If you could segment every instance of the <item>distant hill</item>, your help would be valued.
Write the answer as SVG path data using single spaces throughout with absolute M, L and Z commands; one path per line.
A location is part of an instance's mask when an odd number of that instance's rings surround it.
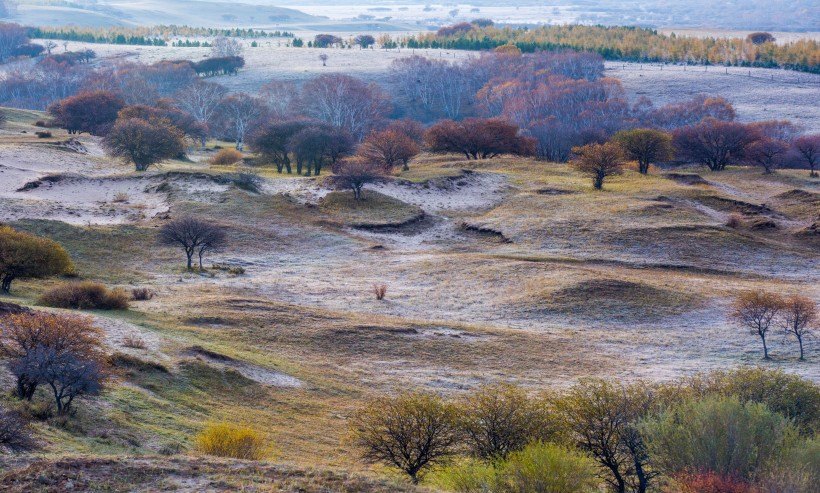
M 12 16 L 13 20 L 26 25 L 57 26 L 75 25 L 100 27 L 168 24 L 187 25 L 195 27 L 260 27 L 317 21 L 317 18 L 294 9 L 241 3 L 188 0 L 138 0 L 134 1 L 116 0 L 102 2 L 82 1 L 74 2 L 62 1 L 53 1 L 48 5 L 29 3 L 25 0 L 21 0 Z

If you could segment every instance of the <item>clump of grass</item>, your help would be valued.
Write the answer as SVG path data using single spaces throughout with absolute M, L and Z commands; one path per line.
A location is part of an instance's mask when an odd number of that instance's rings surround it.
M 127 202 L 130 198 L 128 194 L 124 192 L 119 192 L 115 194 L 114 195 L 112 201 L 116 203 L 123 203 Z
M 233 267 L 227 265 L 221 264 L 213 264 L 212 267 L 213 270 L 218 270 L 225 271 L 233 275 L 242 275 L 246 273 L 246 271 L 243 267 L 239 266 Z
M 385 284 L 378 284 L 378 283 L 373 285 L 373 291 L 375 295 L 377 300 L 382 300 L 385 298 L 387 290 L 387 285 Z
M 145 349 L 146 345 L 145 341 L 137 336 L 130 334 L 123 338 L 123 346 L 134 349 Z
M 208 425 L 196 438 L 196 450 L 205 454 L 221 457 L 251 460 L 260 460 L 269 455 L 269 447 L 262 433 L 250 427 L 222 422 Z
M 125 290 L 119 288 L 109 289 L 101 283 L 90 281 L 75 282 L 77 281 L 62 284 L 46 291 L 39 299 L 39 303 L 51 307 L 83 310 L 88 309 L 123 310 L 129 308 L 129 296 Z
M 131 291 L 131 296 L 133 300 L 138 301 L 145 301 L 150 300 L 156 295 L 153 291 L 147 288 L 141 287 L 139 288 L 133 288 Z
M 233 149 L 223 149 L 218 151 L 215 155 L 210 158 L 209 164 L 213 166 L 229 166 L 242 161 L 244 155 L 240 151 Z

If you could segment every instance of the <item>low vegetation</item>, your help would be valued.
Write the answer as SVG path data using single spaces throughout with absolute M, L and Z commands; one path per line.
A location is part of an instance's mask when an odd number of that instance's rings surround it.
M 270 447 L 262 433 L 250 427 L 226 423 L 215 423 L 207 426 L 196 438 L 196 450 L 204 454 L 220 457 L 250 460 L 261 460 L 267 457 L 270 452 Z
M 120 288 L 110 289 L 101 283 L 90 281 L 83 281 L 79 282 L 67 282 L 49 289 L 44 292 L 38 300 L 40 304 L 51 307 L 84 310 L 126 310 L 129 306 L 129 295 L 125 290 Z

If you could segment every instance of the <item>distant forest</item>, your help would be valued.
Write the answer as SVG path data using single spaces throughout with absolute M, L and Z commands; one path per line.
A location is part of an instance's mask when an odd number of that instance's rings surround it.
M 496 27 L 489 21 L 476 21 L 472 23 L 461 23 L 441 28 L 438 32 L 401 37 L 392 43 L 409 48 L 437 48 L 471 50 L 486 50 L 505 45 L 515 45 L 524 53 L 545 50 L 568 49 L 598 53 L 607 60 L 617 60 L 782 68 L 816 73 L 820 73 L 820 43 L 814 40 L 805 39 L 779 45 L 766 36 L 742 38 L 687 37 L 661 34 L 652 29 L 633 27 L 612 27 L 571 25 L 530 28 Z

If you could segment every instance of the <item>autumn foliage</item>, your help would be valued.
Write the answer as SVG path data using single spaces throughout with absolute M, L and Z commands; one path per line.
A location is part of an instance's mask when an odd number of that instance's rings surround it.
M 167 120 L 163 119 L 150 121 L 137 118 L 132 118 L 124 120 L 119 120 L 104 139 L 103 146 L 110 155 L 128 160 L 135 165 L 136 171 L 146 171 L 149 167 L 166 159 L 177 157 L 184 152 L 184 136 L 181 130 L 175 127 Z
M 0 354 L 4 357 L 16 381 L 15 392 L 18 397 L 30 400 L 39 386 L 46 385 L 52 392 L 58 412 L 62 414 L 69 410 L 74 399 L 79 396 L 97 394 L 105 379 L 106 356 L 103 352 L 103 333 L 88 318 L 35 312 L 12 315 L 0 319 Z
M 126 105 L 120 97 L 108 92 L 97 91 L 80 93 L 62 100 L 50 107 L 48 111 L 54 119 L 55 125 L 66 129 L 70 134 L 83 133 L 89 133 L 93 135 L 104 135 L 117 119 L 119 111 Z
M 434 125 L 426 132 L 425 141 L 430 151 L 440 153 L 457 153 L 462 154 L 469 159 L 484 159 L 496 157 L 505 154 L 521 156 L 529 156 L 534 153 L 535 143 L 533 139 L 519 135 L 519 127 L 500 119 L 468 118 L 462 121 L 443 120 Z
M 577 157 L 571 163 L 576 170 L 593 178 L 593 188 L 601 190 L 606 177 L 618 175 L 623 173 L 624 156 L 622 148 L 614 143 L 609 142 L 602 144 L 589 144 L 584 146 L 572 148 Z
M 357 155 L 388 170 L 401 165 L 403 170 L 409 170 L 409 161 L 421 151 L 418 145 L 412 138 L 396 129 L 389 129 L 380 132 L 372 133 L 358 146 Z

